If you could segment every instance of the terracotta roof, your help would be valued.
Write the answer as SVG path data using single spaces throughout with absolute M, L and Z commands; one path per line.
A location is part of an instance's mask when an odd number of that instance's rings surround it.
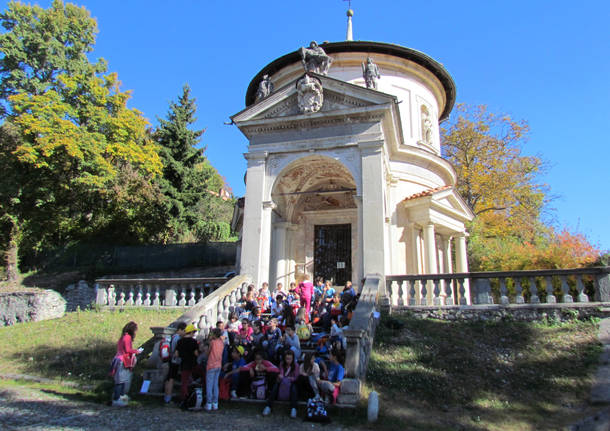
M 403 202 L 414 199 L 426 196 L 430 196 L 438 192 L 446 190 L 452 188 L 452 186 L 450 185 L 446 185 L 438 187 L 429 189 L 428 189 L 409 196 L 404 199 L 403 198 Z

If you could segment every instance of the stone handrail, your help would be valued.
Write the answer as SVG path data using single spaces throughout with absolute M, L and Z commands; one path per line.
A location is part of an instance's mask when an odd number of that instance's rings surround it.
M 347 343 L 345 363 L 346 378 L 342 382 L 339 398 L 340 404 L 356 404 L 360 398 L 361 381 L 365 379 L 369 359 L 373 344 L 376 327 L 379 320 L 378 307 L 378 301 L 385 285 L 381 275 L 367 275 L 356 307 L 353 313 L 348 329 L 343 330 Z
M 610 267 L 595 267 L 591 268 L 544 270 L 457 273 L 386 276 L 386 293 L 391 306 L 425 306 L 497 304 L 524 304 L 588 302 L 592 300 L 602 302 L 610 302 Z M 589 298 L 585 291 L 587 281 L 592 282 L 594 290 L 594 298 Z
M 227 281 L 226 277 L 199 277 L 197 278 L 105 278 L 96 280 L 96 302 L 97 306 L 122 307 L 126 306 L 149 307 L 183 307 L 192 306 L 199 303 Z
M 188 324 L 193 323 L 199 329 L 199 337 L 207 337 L 209 329 L 215 326 L 218 320 L 227 321 L 230 312 L 234 310 L 236 305 L 247 292 L 247 288 L 251 281 L 251 277 L 244 275 L 239 275 L 232 278 L 206 297 L 199 303 L 190 308 L 180 317 L 169 326 L 174 327 L 180 322 L 184 322 Z

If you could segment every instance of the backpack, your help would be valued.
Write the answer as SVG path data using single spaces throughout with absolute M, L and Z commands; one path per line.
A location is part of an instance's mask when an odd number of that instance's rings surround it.
M 252 394 L 255 399 L 262 400 L 266 399 L 266 379 L 263 375 L 263 377 L 257 377 L 253 380 L 251 384 L 251 388 Z
M 308 341 L 311 337 L 311 332 L 308 326 L 304 324 L 298 324 L 296 330 L 297 335 L 300 341 Z
M 159 356 L 162 362 L 168 362 L 171 358 L 170 338 L 166 338 L 160 342 L 159 345 Z
M 185 410 L 191 410 L 193 411 L 202 409 L 203 399 L 203 391 L 201 387 L 194 387 L 191 391 L 187 397 L 183 402 L 181 407 Z
M 325 402 L 321 399 L 312 398 L 307 401 L 307 408 L 305 420 L 314 422 L 327 423 L 331 421 L 326 408 Z

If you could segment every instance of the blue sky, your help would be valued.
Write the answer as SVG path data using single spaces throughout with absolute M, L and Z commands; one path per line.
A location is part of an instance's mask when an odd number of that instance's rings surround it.
M 556 210 L 551 215 L 555 225 L 583 233 L 595 244 L 606 250 L 610 249 L 610 200 L 604 192 L 610 183 L 610 140 L 607 129 L 610 124 L 610 2 L 593 0 L 580 2 L 539 0 L 418 2 L 402 0 L 353 0 L 354 18 L 354 39 L 395 43 L 422 51 L 443 64 L 456 81 L 458 102 L 488 105 L 491 111 L 527 120 L 532 130 L 524 153 L 542 156 L 550 164 L 549 172 L 540 180 L 549 184 L 556 199 L 549 205 Z M 202 143 L 207 146 L 206 154 L 240 197 L 244 192 L 245 153 L 248 142 L 235 127 L 224 125 L 231 115 L 243 109 L 246 88 L 256 73 L 269 62 L 314 40 L 340 41 L 345 39 L 347 2 L 339 0 L 269 0 L 265 1 L 175 0 L 171 1 L 109 0 L 74 1 L 88 8 L 98 21 L 99 31 L 94 57 L 103 57 L 133 96 L 129 106 L 139 108 L 154 125 L 158 116 L 165 116 L 169 102 L 179 95 L 183 84 L 188 83 L 198 103 L 198 128 L 206 128 Z M 37 4 L 47 8 L 51 0 L 39 0 Z M 7 1 L 0 1 L 3 10 Z

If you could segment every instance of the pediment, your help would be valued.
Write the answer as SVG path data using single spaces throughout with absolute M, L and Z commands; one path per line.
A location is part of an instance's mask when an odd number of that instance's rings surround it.
M 429 189 L 405 198 L 403 202 L 405 206 L 413 208 L 421 206 L 426 206 L 457 217 L 465 221 L 471 220 L 474 216 L 472 211 L 452 186 L 444 186 L 433 189 Z
M 335 79 L 319 75 L 314 75 L 315 79 L 319 80 L 322 86 L 323 102 L 321 108 L 314 113 L 305 113 L 299 108 L 297 90 L 297 83 L 301 78 L 295 80 L 230 118 L 239 126 L 242 123 L 256 121 L 279 119 L 297 118 L 301 116 L 318 116 L 326 114 L 338 114 L 344 112 L 352 112 L 360 110 L 366 110 L 376 106 L 382 107 L 395 100 L 395 96 L 390 95 Z

